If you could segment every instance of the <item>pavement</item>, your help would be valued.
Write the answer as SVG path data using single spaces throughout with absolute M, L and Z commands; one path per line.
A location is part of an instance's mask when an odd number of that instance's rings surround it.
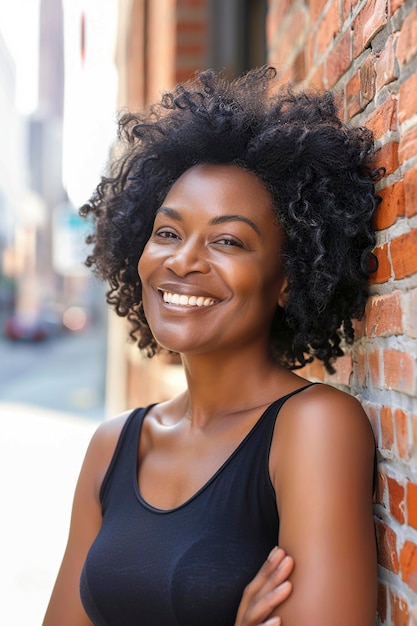
M 78 474 L 89 440 L 99 423 L 98 419 L 90 419 L 31 405 L 6 402 L 0 402 L 0 487 L 1 491 L 0 542 L 0 587 L 1 591 L 0 614 L 0 624 L 7 626 L 40 626 L 42 621 L 66 543 L 73 494 Z

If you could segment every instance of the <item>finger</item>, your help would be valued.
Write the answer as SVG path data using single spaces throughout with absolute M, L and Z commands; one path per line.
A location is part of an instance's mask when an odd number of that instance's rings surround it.
M 244 594 L 252 597 L 264 586 L 266 581 L 268 581 L 271 575 L 279 566 L 285 558 L 286 554 L 282 548 L 275 547 L 270 553 L 260 569 L 256 575 L 245 589 Z
M 294 560 L 287 555 L 281 560 L 281 556 L 275 568 L 265 576 L 263 571 L 262 574 L 256 582 L 256 590 L 251 597 L 256 601 L 257 597 L 267 594 L 269 592 L 274 590 L 288 579 L 294 567 Z M 252 593 L 254 588 L 251 588 Z
M 246 615 L 248 611 L 251 613 L 255 604 L 267 593 L 274 590 L 277 587 L 287 578 L 293 567 L 293 559 L 286 560 L 286 552 L 281 548 L 275 547 L 270 553 L 262 566 L 254 578 L 246 587 L 243 593 L 241 602 L 237 613 L 235 625 L 244 624 L 249 624 L 246 619 Z M 259 623 L 259 620 L 249 622 L 254 626 Z M 264 613 L 261 618 L 262 620 L 269 615 Z
M 268 592 L 258 596 L 247 609 L 245 616 L 245 624 L 251 625 L 263 623 L 263 620 L 269 618 L 272 612 L 283 602 L 288 598 L 292 590 L 292 585 L 289 581 L 285 581 L 277 587 Z M 275 617 L 269 619 L 276 619 Z
M 287 554 L 271 574 L 269 578 L 266 582 L 264 586 L 264 591 L 271 589 L 276 587 L 288 579 L 294 567 L 294 560 L 289 556 Z

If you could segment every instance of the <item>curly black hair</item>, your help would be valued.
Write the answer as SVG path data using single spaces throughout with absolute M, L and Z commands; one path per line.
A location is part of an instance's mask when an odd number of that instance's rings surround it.
M 174 182 L 189 168 L 200 163 L 233 164 L 254 172 L 270 192 L 277 217 L 286 234 L 285 254 L 276 262 L 283 262 L 289 283 L 289 292 L 284 308 L 278 307 L 271 327 L 271 350 L 277 361 L 291 369 L 301 367 L 314 358 L 322 360 L 328 371 L 333 372 L 333 361 L 344 353 L 340 342 L 353 343 L 352 319 L 360 319 L 364 313 L 368 277 L 376 268 L 377 262 L 372 250 L 376 242 L 371 220 L 379 201 L 373 185 L 382 173 L 371 166 L 374 149 L 372 133 L 367 129 L 350 127 L 339 120 L 334 96 L 329 92 L 297 92 L 289 88 L 274 90 L 275 69 L 269 66 L 250 71 L 231 82 L 212 70 L 198 73 L 195 79 L 168 92 L 146 113 L 124 113 L 119 120 L 117 159 L 113 159 L 108 174 L 102 178 L 89 202 L 80 209 L 81 216 L 94 216 L 95 231 L 87 240 L 95 246 L 86 262 L 100 278 L 109 281 L 107 300 L 120 316 L 126 316 L 132 325 L 131 336 L 150 357 L 159 349 L 146 321 L 142 305 L 142 291 L 137 269 L 138 261 L 152 230 L 155 213 Z

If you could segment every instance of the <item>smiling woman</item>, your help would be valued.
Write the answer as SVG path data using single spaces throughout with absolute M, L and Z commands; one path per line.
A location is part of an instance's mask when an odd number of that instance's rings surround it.
M 88 264 L 110 285 L 107 301 L 132 323 L 131 335 L 150 356 L 162 350 L 181 354 L 187 381 L 186 391 L 168 402 L 133 410 L 100 426 L 90 444 L 77 486 L 68 544 L 43 626 L 111 625 L 208 626 L 293 626 L 373 626 L 376 600 L 376 551 L 372 509 L 375 445 L 367 417 L 354 397 L 328 386 L 309 383 L 292 371 L 316 357 L 332 372 L 343 341 L 353 341 L 352 319 L 362 316 L 367 296 L 367 278 L 376 267 L 371 219 L 377 205 L 371 132 L 341 124 L 332 94 L 273 92 L 275 71 L 262 67 L 231 83 L 210 71 L 201 73 L 192 84 L 178 86 L 146 115 L 124 115 L 120 122 L 120 139 L 125 151 L 81 213 L 96 220 Z

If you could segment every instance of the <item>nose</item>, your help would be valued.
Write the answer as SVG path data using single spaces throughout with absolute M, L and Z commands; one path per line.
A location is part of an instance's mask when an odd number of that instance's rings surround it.
M 171 270 L 178 276 L 183 277 L 190 273 L 196 272 L 205 274 L 209 272 L 210 268 L 206 253 L 205 246 L 198 243 L 192 239 L 180 243 L 170 254 L 164 261 L 164 267 Z

